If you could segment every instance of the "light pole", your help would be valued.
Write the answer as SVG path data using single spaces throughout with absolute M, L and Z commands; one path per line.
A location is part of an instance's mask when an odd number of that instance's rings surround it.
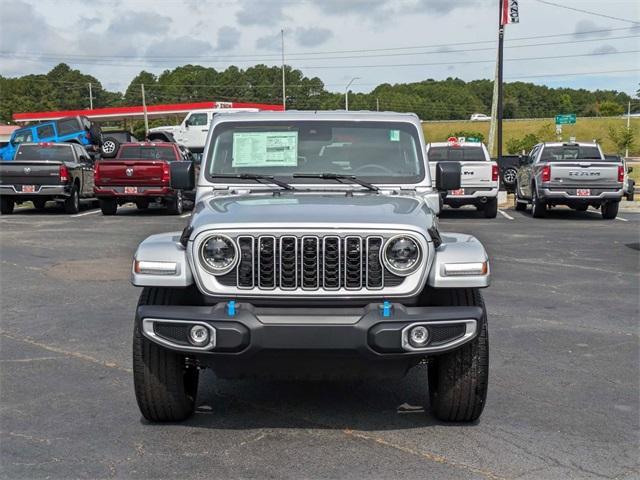
M 345 110 L 348 111 L 349 109 L 348 96 L 349 88 L 354 81 L 360 79 L 360 77 L 353 77 L 349 82 L 346 87 L 345 90 Z

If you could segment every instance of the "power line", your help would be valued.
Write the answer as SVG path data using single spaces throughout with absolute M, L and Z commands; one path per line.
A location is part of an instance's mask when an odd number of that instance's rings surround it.
M 555 3 L 545 0 L 535 0 L 536 2 L 547 5 L 565 9 L 574 11 L 586 14 L 600 17 L 634 24 L 635 25 L 640 25 L 640 22 L 632 20 L 621 18 L 599 13 L 568 6 Z

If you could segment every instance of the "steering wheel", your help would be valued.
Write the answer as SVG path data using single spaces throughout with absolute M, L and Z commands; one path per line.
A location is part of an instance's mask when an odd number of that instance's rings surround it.
M 378 171 L 384 174 L 389 175 L 393 175 L 394 172 L 390 169 L 380 165 L 372 164 L 368 164 L 359 167 L 354 170 L 354 173 L 357 174 L 361 172 L 362 171 L 371 170 Z

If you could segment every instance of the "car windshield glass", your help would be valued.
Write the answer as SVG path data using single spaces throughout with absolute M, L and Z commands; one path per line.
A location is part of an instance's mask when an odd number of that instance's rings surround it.
M 209 180 L 216 182 L 222 181 L 213 177 L 217 174 L 232 174 L 251 173 L 276 176 L 290 183 L 324 183 L 312 178 L 292 178 L 295 173 L 331 173 L 341 175 L 355 175 L 360 179 L 373 183 L 416 183 L 424 178 L 424 163 L 421 153 L 418 131 L 411 123 L 402 122 L 344 121 L 257 121 L 237 123 L 233 122 L 220 124 L 213 133 L 212 145 L 207 154 L 206 169 Z
M 599 149 L 594 146 L 584 146 L 570 145 L 568 146 L 556 146 L 554 147 L 548 146 L 543 149 L 540 159 L 543 162 L 551 162 L 569 160 L 603 160 Z
M 68 161 L 73 161 L 74 159 L 72 148 L 72 145 L 22 145 L 17 151 L 15 159 L 18 160 L 45 160 Z
M 432 162 L 441 161 L 483 161 L 487 160 L 484 153 L 483 149 L 478 147 L 464 147 L 445 146 L 441 147 L 430 147 L 428 154 L 428 160 Z
M 147 160 L 152 161 L 156 160 L 165 161 L 171 161 L 176 160 L 176 156 L 172 147 L 148 146 L 122 146 L 117 159 L 124 159 Z
M 25 142 L 29 142 L 33 140 L 32 136 L 32 132 L 31 129 L 26 129 L 24 130 L 19 130 L 14 133 L 14 137 L 11 140 L 13 144 L 17 144 Z

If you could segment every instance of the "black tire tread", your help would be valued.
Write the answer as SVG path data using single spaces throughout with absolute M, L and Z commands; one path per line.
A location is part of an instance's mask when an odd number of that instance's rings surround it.
M 5 197 L 1 197 L 0 200 L 0 213 L 4 215 L 12 214 L 15 206 L 15 202 L 13 199 Z
M 147 420 L 155 422 L 172 422 L 181 421 L 191 416 L 195 408 L 195 398 L 197 394 L 198 372 L 194 366 L 186 369 L 184 356 L 156 344 L 145 338 L 136 321 L 133 338 L 133 367 L 135 392 L 138 405 L 142 414 Z M 170 305 L 180 304 L 181 299 L 179 291 L 172 289 L 147 287 L 143 289 L 138 305 Z M 189 376 L 188 380 L 190 387 L 185 386 L 185 375 Z
M 485 218 L 496 218 L 498 210 L 498 201 L 496 197 L 488 199 L 487 203 L 484 205 L 483 212 Z
M 100 207 L 102 214 L 106 216 L 115 215 L 117 211 L 118 205 L 116 199 L 100 199 L 99 201 Z
M 604 203 L 601 207 L 601 212 L 603 219 L 611 220 L 616 218 L 618 214 L 619 208 L 619 201 L 614 201 L 612 202 L 608 202 Z
M 472 422 L 479 418 L 485 406 L 488 385 L 489 351 L 488 333 L 485 306 L 482 296 L 477 289 L 451 289 L 440 292 L 443 296 L 440 305 L 446 305 L 467 306 L 471 305 L 480 306 L 485 312 L 482 319 L 478 336 L 470 342 L 452 352 L 431 358 L 429 366 L 429 392 L 432 412 L 436 418 L 444 421 L 463 422 Z

